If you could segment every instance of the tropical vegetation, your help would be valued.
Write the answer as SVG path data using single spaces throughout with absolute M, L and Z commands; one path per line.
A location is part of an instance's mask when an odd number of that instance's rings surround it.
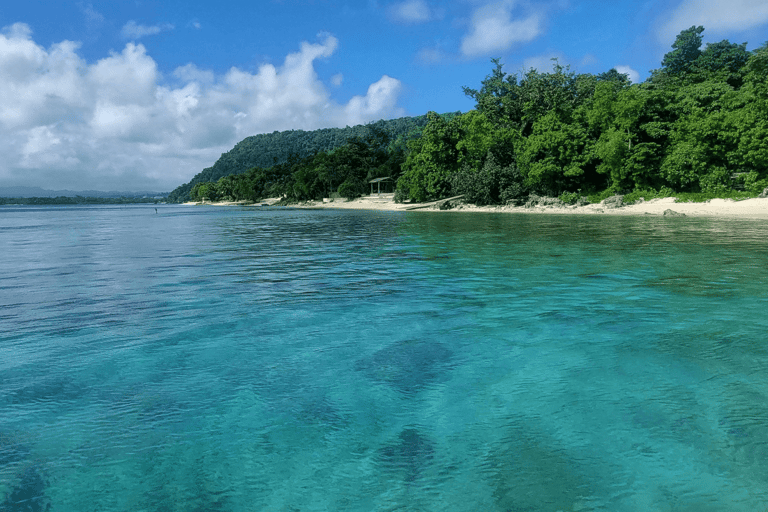
M 362 127 L 337 144 L 306 148 L 270 165 L 249 165 L 238 150 L 217 162 L 213 169 L 226 168 L 229 174 L 220 176 L 208 169 L 189 184 L 188 191 L 170 198 L 249 199 L 278 196 L 297 201 L 327 197 L 334 192 L 350 199 L 364 193 L 369 179 L 385 176 L 397 181 L 396 200 L 429 201 L 461 194 L 475 204 L 521 203 L 531 194 L 559 197 L 570 204 L 587 197 L 593 200 L 617 194 L 646 198 L 677 194 L 692 197 L 751 197 L 768 187 L 768 43 L 752 51 L 726 40 L 702 46 L 703 27 L 695 26 L 681 32 L 660 65 L 643 83 L 632 84 L 627 76 L 613 69 L 601 74 L 578 74 L 554 61 L 550 73 L 532 69 L 522 74 L 507 74 L 499 60 L 493 59 L 493 69 L 477 89 L 464 87 L 464 93 L 475 100 L 475 109 L 465 113 L 439 114 L 431 112 L 409 123 L 406 118 L 399 120 L 400 129 L 394 130 L 381 123 Z

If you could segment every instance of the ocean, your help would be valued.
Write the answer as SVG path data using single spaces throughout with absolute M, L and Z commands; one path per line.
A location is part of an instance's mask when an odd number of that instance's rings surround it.
M 768 509 L 768 229 L 763 221 L 696 218 L 525 215 L 452 212 L 393 212 L 134 205 L 67 207 L 0 206 L 0 511 L 631 511 L 762 512 Z

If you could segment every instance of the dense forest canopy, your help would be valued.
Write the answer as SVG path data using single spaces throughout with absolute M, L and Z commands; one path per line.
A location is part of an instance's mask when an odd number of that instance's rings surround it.
M 728 197 L 737 189 L 755 195 L 768 186 L 768 42 L 754 51 L 726 40 L 701 47 L 704 28 L 695 26 L 681 32 L 658 68 L 643 83 L 633 84 L 614 69 L 601 74 L 577 74 L 555 61 L 549 73 L 532 69 L 521 75 L 507 75 L 498 59 L 478 89 L 464 87 L 464 93 L 476 100 L 475 110 L 441 116 L 431 111 L 412 126 L 403 118 L 403 130 L 390 130 L 382 122 L 367 126 L 333 147 L 305 146 L 303 152 L 291 147 L 292 158 L 252 164 L 263 150 L 245 150 L 253 143 L 247 139 L 192 181 L 184 194 L 177 194 L 172 199 L 253 199 L 279 195 L 288 200 L 320 199 L 335 191 L 349 199 L 365 193 L 367 180 L 387 176 L 397 181 L 396 200 L 426 201 L 462 194 L 475 204 L 494 204 L 523 201 L 531 194 L 557 196 L 570 203 L 584 196 L 636 193 L 647 198 L 676 193 L 704 193 Z

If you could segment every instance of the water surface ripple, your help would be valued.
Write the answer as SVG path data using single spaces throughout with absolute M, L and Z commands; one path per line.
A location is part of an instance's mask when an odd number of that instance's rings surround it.
M 0 510 L 368 511 L 377 510 L 460 511 L 758 511 L 768 508 L 768 314 L 768 228 L 761 222 L 735 220 L 341 211 L 163 206 L 91 207 L 0 207 Z

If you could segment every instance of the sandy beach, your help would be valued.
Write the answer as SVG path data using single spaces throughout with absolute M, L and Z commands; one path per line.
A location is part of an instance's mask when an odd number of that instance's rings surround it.
M 674 198 L 655 199 L 637 204 L 618 207 L 607 206 L 603 203 L 580 206 L 537 206 L 528 208 L 521 206 L 477 206 L 465 203 L 460 199 L 450 201 L 450 208 L 441 207 L 442 201 L 421 204 L 413 203 L 394 203 L 393 194 L 373 195 L 350 201 L 339 199 L 307 202 L 289 205 L 293 208 L 318 209 L 347 209 L 393 211 L 458 211 L 484 213 L 513 213 L 561 215 L 566 214 L 599 215 L 641 215 L 705 217 L 727 217 L 768 219 L 768 198 L 758 198 L 736 201 L 729 199 L 714 199 L 704 203 L 677 203 Z M 278 202 L 280 198 L 269 198 L 254 204 L 239 202 L 229 202 L 205 203 L 206 205 L 227 206 L 250 206 L 271 205 Z M 203 203 L 184 203 L 191 205 L 198 205 Z

